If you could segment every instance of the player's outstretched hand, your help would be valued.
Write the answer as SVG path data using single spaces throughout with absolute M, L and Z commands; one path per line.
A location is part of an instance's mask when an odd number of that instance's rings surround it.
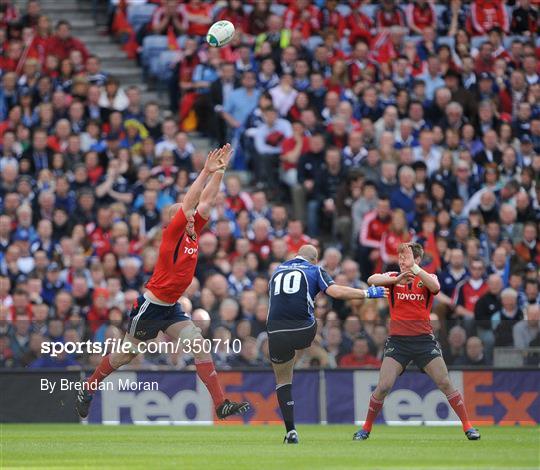
M 411 245 L 408 243 L 401 245 L 401 253 L 403 253 L 404 257 L 404 264 L 407 269 L 410 269 L 415 263 L 414 256 Z
M 415 276 L 414 275 L 411 271 L 404 271 L 394 278 L 395 280 L 395 284 L 404 285 L 405 285 L 413 281 Z
M 221 152 L 221 156 L 220 158 L 225 165 L 225 169 L 227 167 L 230 161 L 233 154 L 233 149 L 230 143 L 226 143 L 220 150 Z
M 370 286 L 366 291 L 366 298 L 370 299 L 377 298 L 383 298 L 387 296 L 388 289 L 383 288 L 385 287 L 377 286 Z
M 225 169 L 227 164 L 224 160 L 224 149 L 230 144 L 228 144 L 220 148 L 212 150 L 208 155 L 207 159 L 205 163 L 205 169 L 211 174 L 217 171 Z

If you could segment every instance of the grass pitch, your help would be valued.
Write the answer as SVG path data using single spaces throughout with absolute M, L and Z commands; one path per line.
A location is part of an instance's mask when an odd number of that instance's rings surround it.
M 0 468 L 30 467 L 51 468 L 131 468 L 228 469 L 276 469 L 285 470 L 308 469 L 387 469 L 489 469 L 494 468 L 517 469 L 538 469 L 540 465 L 540 427 L 481 427 L 482 439 L 478 441 L 468 441 L 459 427 L 401 427 L 375 426 L 368 441 L 352 442 L 355 426 L 333 425 L 326 426 L 306 425 L 298 427 L 301 443 L 297 446 L 282 444 L 284 432 L 281 426 L 117 426 L 36 424 L 32 425 L 5 425 L 0 425 Z

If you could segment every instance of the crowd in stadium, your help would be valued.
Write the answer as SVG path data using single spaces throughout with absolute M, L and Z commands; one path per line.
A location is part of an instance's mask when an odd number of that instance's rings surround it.
M 207 156 L 191 144 L 189 131 L 197 130 L 217 144 L 233 142 L 235 158 L 200 243 L 196 278 L 180 302 L 209 338 L 242 340 L 240 354 L 219 350 L 213 355 L 218 368 L 268 366 L 266 327 L 268 274 L 308 241 L 321 247 L 321 264 L 336 282 L 360 288 L 371 273 L 395 270 L 399 243 L 418 240 L 425 249 L 424 269 L 438 274 L 442 289 L 432 312 L 432 323 L 449 365 L 469 366 L 492 365 L 498 347 L 540 348 L 539 270 L 540 252 L 540 49 L 536 42 L 540 16 L 533 0 L 452 1 L 436 5 L 426 0 L 403 3 L 387 0 L 371 5 L 368 16 L 361 1 L 281 1 L 281 16 L 272 12 L 269 0 L 217 2 L 162 0 L 148 23 L 132 33 L 142 47 L 145 35 L 167 35 L 182 39 L 169 88 L 173 113 L 166 117 L 157 102 L 142 103 L 139 87 L 124 87 L 72 33 L 69 23 L 44 16 L 35 0 L 19 12 L 9 0 L 0 1 L 0 367 L 60 367 L 97 365 L 98 355 L 64 355 L 54 358 L 40 353 L 42 342 L 120 339 L 132 304 L 153 271 L 161 234 L 161 210 L 180 200 Z M 387 331 L 387 301 L 341 302 L 320 295 L 314 303 L 320 331 L 314 344 L 299 361 L 298 367 L 379 367 Z M 233 21 L 238 33 L 231 46 L 209 49 L 204 40 L 208 26 L 217 18 Z M 140 355 L 135 367 L 167 366 L 181 369 L 191 363 L 188 355 Z M 121 13 L 130 3 L 123 1 L 111 13 L 111 35 Z M 524 364 L 538 365 L 538 353 L 525 353 Z

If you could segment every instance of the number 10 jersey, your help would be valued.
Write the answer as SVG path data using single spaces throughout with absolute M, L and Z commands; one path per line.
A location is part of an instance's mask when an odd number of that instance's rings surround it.
M 269 284 L 269 308 L 267 320 L 267 330 L 271 333 L 281 331 L 293 331 L 310 328 L 315 323 L 314 310 L 314 298 L 320 291 L 324 292 L 334 282 L 325 270 L 320 267 L 309 262 L 300 256 L 279 265 L 271 277 Z

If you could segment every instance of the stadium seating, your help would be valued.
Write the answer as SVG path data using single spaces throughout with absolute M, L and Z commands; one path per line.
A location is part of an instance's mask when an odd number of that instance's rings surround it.
M 149 35 L 144 38 L 142 47 L 141 60 L 143 68 L 147 73 L 157 69 L 157 63 L 159 60 L 160 54 L 169 50 L 167 37 L 158 35 Z
M 321 265 L 337 282 L 364 289 L 370 273 L 395 270 L 400 242 L 421 242 L 426 252 L 423 267 L 438 276 L 443 291 L 435 300 L 431 321 L 449 366 L 538 366 L 540 337 L 532 325 L 539 301 L 540 221 L 540 79 L 538 27 L 528 35 L 515 17 L 491 58 L 476 55 L 492 29 L 501 26 L 493 15 L 482 19 L 487 28 L 479 36 L 468 20 L 477 1 L 461 4 L 457 19 L 461 47 L 450 29 L 447 3 L 436 3 L 432 23 L 424 14 L 412 15 L 418 29 L 411 29 L 398 9 L 390 20 L 377 14 L 382 4 L 339 1 L 333 13 L 322 0 L 312 2 L 312 17 L 305 23 L 294 2 L 271 2 L 265 14 L 253 18 L 253 2 L 244 2 L 234 21 L 245 21 L 244 36 L 220 51 L 206 47 L 205 28 L 185 20 L 174 45 L 174 27 L 157 36 L 142 27 L 161 11 L 157 0 L 110 1 L 100 14 L 109 15 L 110 38 L 90 30 L 85 8 L 70 26 L 58 22 L 58 5 L 53 5 L 52 32 L 37 28 L 37 19 L 18 12 L 13 1 L 3 0 L 2 34 L 6 37 L 0 56 L 0 367 L 89 366 L 96 357 L 75 355 L 59 360 L 41 355 L 34 345 L 58 336 L 100 341 L 122 335 L 131 306 L 153 271 L 160 234 L 160 210 L 181 199 L 200 170 L 207 149 L 230 140 L 235 148 L 235 158 L 208 225 L 200 238 L 197 279 L 182 301 L 183 309 L 201 317 L 207 337 L 223 335 L 257 347 L 252 358 L 238 353 L 214 358 L 219 368 L 268 366 L 265 330 L 268 276 L 278 263 L 294 254 L 303 243 L 312 242 L 321 248 Z M 315 315 L 320 324 L 318 336 L 299 366 L 340 367 L 359 336 L 368 338 L 370 354 L 381 359 L 388 328 L 388 310 L 386 302 L 336 303 L 323 296 L 315 299 Z M 333 45 L 327 31 L 339 29 L 356 7 L 379 25 L 357 25 L 358 42 L 350 39 L 349 23 Z M 273 14 L 289 19 L 291 30 L 268 35 L 266 20 Z M 149 357 L 144 360 L 159 367 L 189 367 L 191 360 Z M 227 2 L 207 2 L 213 20 L 227 14 Z M 35 27 L 37 33 L 24 48 L 18 37 Z M 435 46 L 426 43 L 425 28 L 435 25 Z M 520 4 L 501 3 L 510 19 Z M 473 262 L 483 266 L 480 278 L 474 278 Z M 520 58 L 511 45 L 516 40 L 522 41 Z M 356 367 L 366 365 L 365 358 L 353 357 Z M 229 82 L 220 78 L 233 69 Z M 180 16 L 189 5 L 181 1 Z M 389 29 L 399 23 L 405 31 Z M 403 11 L 410 4 L 396 2 Z M 250 73 L 256 72 L 252 90 Z
M 127 11 L 128 13 L 127 18 L 129 22 L 135 31 L 139 31 L 142 26 L 148 23 L 151 19 L 153 14 L 157 7 L 157 4 L 146 4 L 130 4 Z

